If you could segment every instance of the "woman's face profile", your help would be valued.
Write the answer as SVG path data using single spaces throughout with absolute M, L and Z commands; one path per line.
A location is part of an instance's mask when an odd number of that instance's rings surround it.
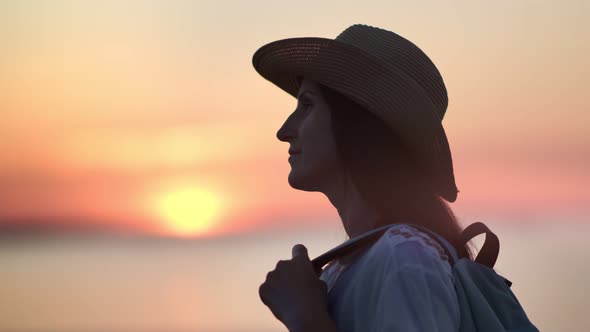
M 337 155 L 336 146 L 331 127 L 330 109 L 323 98 L 316 82 L 309 80 L 303 79 L 298 94 L 297 107 L 287 119 L 277 133 L 277 138 L 282 141 L 290 143 L 289 153 L 293 153 L 289 158 L 291 169 L 289 176 L 289 183 L 293 188 L 308 191 L 324 191 L 334 179 L 340 169 Z

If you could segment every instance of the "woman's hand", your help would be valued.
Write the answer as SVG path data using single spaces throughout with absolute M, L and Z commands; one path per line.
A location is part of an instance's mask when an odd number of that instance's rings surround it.
M 277 263 L 276 268 L 268 273 L 265 281 L 259 288 L 259 294 L 262 301 L 271 310 L 275 317 L 285 324 L 291 330 L 301 330 L 305 327 L 310 327 L 318 322 L 326 322 L 329 317 L 327 309 L 327 286 L 324 281 L 320 280 L 313 268 L 305 246 L 298 244 L 292 248 L 292 260 L 281 260 Z

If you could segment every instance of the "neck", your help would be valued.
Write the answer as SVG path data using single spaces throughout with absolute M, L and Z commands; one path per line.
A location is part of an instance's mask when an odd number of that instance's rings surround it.
M 355 237 L 371 230 L 377 225 L 381 217 L 377 210 L 368 204 L 357 189 L 349 176 L 346 176 L 339 187 L 327 192 L 326 195 L 332 204 L 337 210 L 347 234 L 351 238 Z

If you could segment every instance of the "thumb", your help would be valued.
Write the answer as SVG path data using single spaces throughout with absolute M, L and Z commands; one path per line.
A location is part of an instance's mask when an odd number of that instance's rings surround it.
M 292 258 L 298 257 L 300 256 L 309 259 L 308 256 L 307 248 L 303 245 L 301 244 L 296 244 L 292 249 Z

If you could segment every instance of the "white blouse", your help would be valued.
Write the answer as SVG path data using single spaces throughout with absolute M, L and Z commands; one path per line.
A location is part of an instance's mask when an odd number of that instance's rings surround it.
M 444 251 L 437 242 L 425 233 L 403 224 L 396 224 L 390 228 L 367 250 L 346 266 L 335 260 L 325 267 L 320 277 L 328 285 L 328 307 L 330 315 L 336 324 L 338 332 L 374 332 L 415 331 L 442 332 L 459 331 L 460 315 L 458 300 L 454 287 L 454 281 L 450 264 Z

